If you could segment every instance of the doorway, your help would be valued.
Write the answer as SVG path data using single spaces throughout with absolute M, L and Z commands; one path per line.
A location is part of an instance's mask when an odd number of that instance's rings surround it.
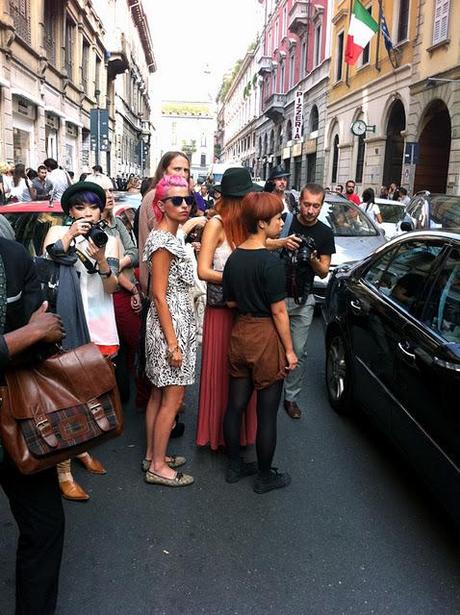
M 396 100 L 391 107 L 388 120 L 386 135 L 387 137 L 385 151 L 384 168 L 382 184 L 389 187 L 392 182 L 399 186 L 401 181 L 402 169 L 404 153 L 404 139 L 400 132 L 406 129 L 406 117 L 403 104 L 400 100 Z
M 433 193 L 446 193 L 451 143 L 451 122 L 449 112 L 444 102 L 440 100 L 435 100 L 429 106 L 422 121 L 422 129 L 419 139 L 419 160 L 416 167 L 414 186 L 414 193 L 423 190 L 428 190 Z

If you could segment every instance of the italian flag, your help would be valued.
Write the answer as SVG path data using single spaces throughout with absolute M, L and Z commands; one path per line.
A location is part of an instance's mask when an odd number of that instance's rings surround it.
M 359 0 L 354 0 L 351 18 L 349 26 L 345 55 L 345 62 L 350 65 L 354 65 L 361 54 L 363 50 L 370 41 L 374 34 L 378 32 L 379 28 L 378 23 L 373 19 L 371 15 L 364 7 Z

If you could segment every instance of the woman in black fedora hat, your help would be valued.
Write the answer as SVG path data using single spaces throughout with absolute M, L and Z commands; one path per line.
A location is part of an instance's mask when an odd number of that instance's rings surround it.
M 252 182 L 249 170 L 242 168 L 228 168 L 223 175 L 220 187 L 221 197 L 216 205 L 217 214 L 205 225 L 198 262 L 198 276 L 208 283 L 208 301 L 204 316 L 200 393 L 198 413 L 196 442 L 199 447 L 208 445 L 214 450 L 224 446 L 223 429 L 223 420 L 228 398 L 228 384 L 229 380 L 227 362 L 228 346 L 235 312 L 224 305 L 223 299 L 219 307 L 212 299 L 211 288 L 217 296 L 222 282 L 222 274 L 226 261 L 233 250 L 247 238 L 247 233 L 241 221 L 241 202 L 243 197 L 250 192 L 260 192 L 262 188 Z M 242 424 L 241 437 L 241 445 L 254 444 L 257 429 L 255 400 L 253 396 Z

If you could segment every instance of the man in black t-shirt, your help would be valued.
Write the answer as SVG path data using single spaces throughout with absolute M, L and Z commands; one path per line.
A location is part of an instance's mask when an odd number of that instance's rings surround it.
M 301 418 L 301 411 L 297 403 L 301 390 L 305 363 L 307 354 L 306 349 L 309 330 L 313 318 L 315 301 L 312 292 L 312 283 L 315 275 L 324 278 L 328 275 L 331 257 L 335 252 L 334 236 L 332 230 L 318 219 L 324 200 L 325 192 L 322 186 L 313 183 L 307 185 L 302 189 L 299 201 L 299 213 L 295 215 L 288 213 L 281 237 L 288 237 L 294 234 L 298 237 L 311 238 L 315 241 L 315 249 L 308 262 L 294 265 L 287 264 L 288 274 L 288 295 L 287 304 L 290 321 L 290 326 L 294 349 L 299 361 L 297 369 L 290 372 L 285 380 L 285 395 L 284 406 L 286 411 L 291 418 Z M 292 242 L 288 242 L 287 247 L 292 250 Z

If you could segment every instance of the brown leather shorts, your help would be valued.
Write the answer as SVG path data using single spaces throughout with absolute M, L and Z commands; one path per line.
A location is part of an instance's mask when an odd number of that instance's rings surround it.
M 229 349 L 229 372 L 231 377 L 238 378 L 250 378 L 254 385 L 255 389 L 265 389 L 275 382 L 285 378 L 287 362 L 283 345 L 271 317 L 255 317 L 247 315 L 240 315 L 237 319 L 231 334 Z

